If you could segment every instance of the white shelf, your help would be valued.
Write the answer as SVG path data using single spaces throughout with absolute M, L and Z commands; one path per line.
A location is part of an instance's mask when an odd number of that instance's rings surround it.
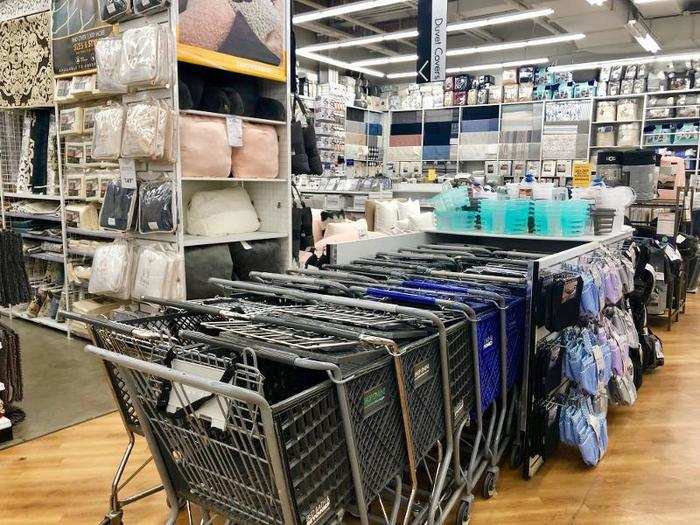
M 42 241 L 51 242 L 62 243 L 62 236 L 51 236 L 20 232 L 21 237 L 26 239 Z
M 69 234 L 85 236 L 90 237 L 100 238 L 113 239 L 124 237 L 124 232 L 101 230 L 90 230 L 74 227 L 67 227 L 65 231 Z
M 255 123 L 272 125 L 277 126 L 286 126 L 286 121 L 281 121 L 266 119 L 237 115 L 225 114 L 196 110 L 180 110 L 180 113 L 185 114 L 204 116 L 212 117 L 225 118 L 232 117 L 239 118 L 244 121 Z
M 288 181 L 286 179 L 274 178 L 231 178 L 209 177 L 182 177 L 182 181 L 185 182 L 210 181 L 211 182 L 229 182 L 233 183 L 238 182 L 258 182 L 281 183 L 285 183 Z
M 27 193 L 4 193 L 4 197 L 17 198 L 22 199 L 35 200 L 56 201 L 60 201 L 61 199 L 60 195 L 47 195 Z
M 347 190 L 349 191 L 335 190 L 327 190 L 309 189 L 299 188 L 299 192 L 303 194 L 328 194 L 351 195 L 363 195 L 378 194 L 384 192 L 391 192 L 392 190 L 363 191 L 355 191 Z
M 637 149 L 641 146 L 637 145 L 631 146 L 602 146 L 592 145 L 591 144 L 590 149 L 614 149 L 612 150 L 619 149 Z
M 184 235 L 184 247 L 202 246 L 233 243 L 239 242 L 285 238 L 287 234 L 276 232 L 267 232 L 258 231 L 254 232 L 212 237 L 188 235 Z
M 613 125 L 620 124 L 637 123 L 641 123 L 642 121 L 643 120 L 636 119 L 635 120 L 619 121 L 593 121 L 592 124 L 595 125 Z
M 696 116 L 694 117 L 678 117 L 656 118 L 647 118 L 644 122 L 670 122 L 685 121 L 700 120 L 700 116 Z
M 347 208 L 342 211 L 344 211 L 354 213 L 365 213 L 366 210 L 363 208 Z
M 646 93 L 637 93 L 635 94 L 628 94 L 610 95 L 599 97 L 594 97 L 594 99 L 599 101 L 610 100 L 614 100 L 628 98 L 640 98 L 644 97 Z
M 26 219 L 41 220 L 53 222 L 62 222 L 60 217 L 54 215 L 40 214 L 32 214 L 19 212 L 5 211 L 5 216 L 9 217 Z
M 664 91 L 646 92 L 650 96 L 658 96 L 680 94 L 687 94 L 700 93 L 700 88 L 695 89 L 679 90 L 670 90 Z
M 26 257 L 52 262 L 59 263 L 63 264 L 65 262 L 62 254 L 57 254 L 44 252 L 42 253 L 25 253 Z
M 392 190 L 395 193 L 421 193 L 438 194 L 442 192 L 443 190 L 442 184 L 422 183 L 399 183 L 393 185 Z
M 664 143 L 658 144 L 644 144 L 643 147 L 646 148 L 655 148 L 676 147 L 693 148 L 697 148 L 697 143 L 691 144 Z
M 55 329 L 65 332 L 68 332 L 68 328 L 67 324 L 59 322 L 52 318 L 44 317 L 31 317 L 27 315 L 25 311 L 12 309 L 11 313 L 12 317 L 18 318 Z M 10 309 L 6 308 L 0 308 L 0 313 L 10 316 Z
M 593 235 L 571 236 L 548 236 L 532 234 L 511 234 L 464 230 L 455 231 L 449 230 L 430 229 L 425 231 L 429 233 L 433 233 L 479 237 L 496 237 L 501 238 L 552 241 L 583 242 L 603 241 L 618 235 L 623 232 L 616 232 L 600 236 Z

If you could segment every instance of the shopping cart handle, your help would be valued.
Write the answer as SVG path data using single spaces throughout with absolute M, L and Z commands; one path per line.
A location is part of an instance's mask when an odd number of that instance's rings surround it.
M 231 303 L 229 310 L 185 301 L 168 300 L 164 299 L 147 296 L 142 296 L 138 299 L 143 302 L 150 303 L 162 306 L 172 307 L 191 312 L 223 317 L 234 317 L 239 318 L 241 310 Z
M 164 335 L 157 332 L 106 319 L 96 318 L 61 310 L 58 315 L 64 318 L 77 321 L 114 332 L 126 335 L 132 335 L 144 339 L 164 339 Z
M 376 288 L 368 288 L 364 291 L 366 295 L 376 298 L 394 300 L 406 302 L 431 306 L 436 306 L 437 302 L 435 298 L 429 297 L 422 295 L 408 293 Z

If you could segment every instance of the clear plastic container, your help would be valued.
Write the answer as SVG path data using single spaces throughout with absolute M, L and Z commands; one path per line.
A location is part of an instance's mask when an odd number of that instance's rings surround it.
M 508 201 L 491 199 L 482 199 L 480 202 L 481 229 L 486 232 L 495 233 L 505 233 L 506 215 L 506 206 Z

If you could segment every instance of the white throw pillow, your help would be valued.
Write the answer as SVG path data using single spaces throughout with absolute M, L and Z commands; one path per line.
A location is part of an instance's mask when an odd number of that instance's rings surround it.
M 374 230 L 385 233 L 391 233 L 393 228 L 395 227 L 398 220 L 398 206 L 397 201 L 392 200 L 388 201 L 376 201 Z
M 399 220 L 404 220 L 409 218 L 409 217 L 418 215 L 421 213 L 420 204 L 419 200 L 412 200 L 410 199 L 405 202 L 398 202 L 398 212 Z
M 397 229 L 402 232 L 408 232 L 413 230 L 410 219 L 408 218 L 404 218 L 406 219 L 399 219 L 396 224 L 396 229 Z
M 361 237 L 367 234 L 368 226 L 365 218 L 356 221 L 334 222 L 328 223 L 325 230 L 324 237 L 325 238 L 343 233 L 346 233 L 350 231 L 357 231 L 360 236 Z
M 238 186 L 230 189 L 197 192 L 193 195 L 188 208 L 186 232 L 191 235 L 206 236 L 219 236 L 257 231 L 261 226 L 255 209 L 246 190 Z
M 425 212 L 427 213 L 422 213 L 416 216 L 411 216 L 409 219 L 412 228 L 418 231 L 422 231 L 432 229 L 435 227 L 434 220 L 434 216 L 432 212 Z

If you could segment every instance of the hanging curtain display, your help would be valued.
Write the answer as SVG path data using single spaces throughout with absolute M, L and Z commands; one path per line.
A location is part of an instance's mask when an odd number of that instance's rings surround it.
M 19 336 L 15 331 L 0 322 L 0 383 L 5 384 L 5 390 L 0 392 L 0 400 L 7 405 L 13 402 L 21 401 L 23 397 L 23 388 L 21 358 Z
M 53 105 L 53 69 L 50 50 L 50 12 L 43 12 L 0 22 L 0 34 L 4 35 L 0 41 L 0 107 L 9 108 L 22 108 Z
M 10 230 L 0 231 L 0 306 L 6 307 L 11 305 L 15 305 L 28 302 L 31 298 L 31 294 L 22 248 L 22 237 L 17 233 Z

